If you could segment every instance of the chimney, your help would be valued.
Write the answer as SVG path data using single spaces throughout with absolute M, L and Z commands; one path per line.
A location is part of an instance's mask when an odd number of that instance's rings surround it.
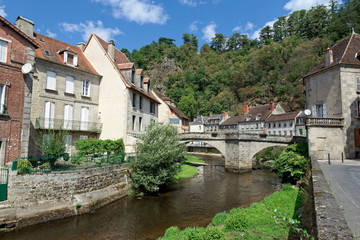
M 20 16 L 19 16 L 16 21 L 16 27 L 22 31 L 24 33 L 31 38 L 34 38 L 34 23 L 31 21 Z
M 223 114 L 223 118 L 226 119 L 228 117 L 228 113 L 224 111 Z
M 249 107 L 250 106 L 246 105 L 244 107 L 244 114 L 248 113 L 249 111 Z
M 84 50 L 85 44 L 86 43 L 80 42 L 76 45 L 81 49 L 82 52 Z
M 115 50 L 115 44 L 113 40 L 110 40 L 108 43 L 108 53 L 113 60 L 114 60 Z
M 273 111 L 274 111 L 275 107 L 275 106 L 274 102 L 270 102 L 270 110 Z
M 326 67 L 332 64 L 333 62 L 333 51 L 328 47 L 326 52 L 325 55 L 325 65 Z

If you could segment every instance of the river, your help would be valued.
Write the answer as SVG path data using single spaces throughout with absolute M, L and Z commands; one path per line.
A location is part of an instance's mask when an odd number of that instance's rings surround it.
M 155 239 L 163 235 L 168 227 L 176 225 L 181 228 L 192 226 L 206 226 L 217 213 L 230 210 L 235 207 L 249 206 L 253 203 L 261 200 L 281 187 L 280 179 L 272 172 L 261 170 L 256 170 L 251 173 L 237 174 L 225 172 L 224 167 L 215 162 L 215 165 L 199 167 L 199 173 L 196 177 L 183 180 L 170 191 L 158 196 L 146 196 L 140 197 L 132 196 L 121 199 L 98 210 L 93 213 L 29 227 L 13 232 L 0 235 L 0 239 L 10 240 L 108 240 Z

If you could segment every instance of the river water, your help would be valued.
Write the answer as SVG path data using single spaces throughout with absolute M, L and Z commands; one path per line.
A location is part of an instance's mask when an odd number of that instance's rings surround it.
M 199 167 L 199 175 L 193 178 L 183 180 L 169 192 L 156 196 L 146 196 L 140 197 L 132 196 L 121 199 L 92 213 L 25 228 L 18 231 L 0 235 L 0 239 L 9 240 L 84 240 L 155 239 L 162 236 L 167 228 L 174 225 L 183 228 L 190 226 L 206 226 L 217 213 L 230 210 L 235 207 L 248 206 L 254 202 L 260 201 L 281 187 L 280 179 L 274 174 L 268 171 L 259 170 L 243 174 L 236 174 L 225 172 L 224 167 L 211 160 L 214 165 Z

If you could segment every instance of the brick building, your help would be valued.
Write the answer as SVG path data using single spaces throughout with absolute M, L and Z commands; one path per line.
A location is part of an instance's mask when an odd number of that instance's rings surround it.
M 16 27 L 0 16 L 1 25 L 0 30 L 0 164 L 1 166 L 12 161 L 21 156 L 27 156 L 28 152 L 30 125 L 30 110 L 31 100 L 32 78 L 32 68 L 34 61 L 34 51 L 38 46 L 34 40 L 30 38 Z M 25 63 L 27 68 L 24 68 L 25 75 L 21 70 Z

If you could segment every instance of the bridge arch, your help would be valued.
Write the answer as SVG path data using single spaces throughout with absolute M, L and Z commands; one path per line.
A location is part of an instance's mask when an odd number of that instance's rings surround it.
M 219 151 L 222 155 L 223 156 L 225 157 L 226 152 L 225 151 L 225 147 L 219 142 L 212 141 L 200 140 L 181 140 L 180 142 L 187 144 L 188 143 L 196 141 L 196 142 L 200 142 L 205 143 L 209 145 Z

